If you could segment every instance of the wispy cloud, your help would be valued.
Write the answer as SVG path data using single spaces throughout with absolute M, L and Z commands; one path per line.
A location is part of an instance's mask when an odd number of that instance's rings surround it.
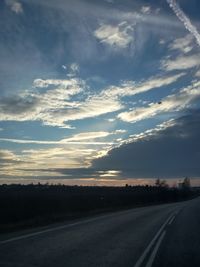
M 189 18 L 188 18 L 180 7 L 178 3 L 174 0 L 167 0 L 168 3 L 176 15 L 184 25 L 187 30 L 194 36 L 196 40 L 198 45 L 200 46 L 200 35 L 196 28 L 191 22 Z
M 16 154 L 12 152 L 12 151 L 4 149 L 0 149 L 0 165 L 1 167 L 5 166 L 9 166 L 10 165 L 22 163 L 22 159 L 21 161 L 20 158 L 15 155 Z
M 102 131 L 100 132 L 86 132 L 77 134 L 70 138 L 65 139 L 65 141 L 76 141 L 89 140 L 93 139 L 106 137 L 114 133 L 104 132 L 106 131 Z
M 92 160 L 93 159 L 103 155 L 113 146 L 117 144 L 116 142 L 108 141 L 107 137 L 112 136 L 120 136 L 127 131 L 120 129 L 112 132 L 84 132 L 73 135 L 73 136 L 54 141 L 50 140 L 39 140 L 13 139 L 0 138 L 0 142 L 9 142 L 21 145 L 22 144 L 27 145 L 31 145 L 31 149 L 26 149 L 22 150 L 17 154 L 11 151 L 4 150 L 0 155 L 0 161 L 1 169 L 0 174 L 4 175 L 9 173 L 18 177 L 29 177 L 29 178 L 37 176 L 41 177 L 45 174 L 47 176 L 53 176 L 57 175 L 59 177 L 63 175 L 55 171 L 51 171 L 52 168 L 83 168 L 89 167 Z M 102 141 L 97 140 L 99 139 L 103 139 Z M 71 176 L 67 178 L 72 178 Z
M 169 46 L 170 50 L 177 50 L 183 53 L 185 53 L 185 54 L 190 52 L 193 48 L 193 44 L 194 38 L 192 34 L 187 34 L 186 36 L 179 38 L 175 39 Z
M 142 6 L 141 8 L 141 12 L 144 14 L 150 14 L 151 12 L 151 7 L 149 6 Z
M 91 157 L 96 154 L 96 149 L 91 149 L 93 148 L 86 146 L 88 145 L 82 145 L 78 147 L 77 146 L 59 147 L 47 148 L 31 149 L 27 149 L 22 151 L 22 157 L 28 158 L 29 162 L 30 162 L 25 169 L 29 169 L 34 168 L 36 172 L 38 168 L 42 168 L 42 166 L 44 166 L 43 168 L 47 171 L 52 167 L 56 168 L 57 167 L 74 165 L 76 167 L 86 166 L 88 165 L 87 160 L 88 157 Z M 46 167 L 45 165 L 44 167 L 45 163 L 46 161 Z
M 68 128 L 71 126 L 64 124 L 65 118 L 56 116 L 57 109 L 62 110 L 71 108 L 78 105 L 74 101 L 70 101 L 72 96 L 78 94 L 83 90 L 84 86 L 84 82 L 77 79 L 61 80 L 44 80 L 38 79 L 34 81 L 34 87 L 43 88 L 47 88 L 49 89 L 41 92 L 33 90 L 31 91 L 26 91 L 22 93 L 17 96 L 2 97 L 0 100 L 0 120 L 4 121 L 8 120 L 21 121 L 33 121 L 37 120 L 42 122 L 47 125 L 58 126 Z M 53 89 L 48 88 L 49 86 L 53 86 Z
M 4 121 L 8 120 L 19 121 L 42 121 L 45 125 L 62 127 L 65 128 L 70 128 L 71 126 L 66 124 L 66 122 L 99 116 L 105 114 L 119 110 L 123 107 L 117 99 L 107 97 L 101 93 L 88 96 L 85 92 L 88 90 L 87 86 L 83 80 L 72 78 L 74 79 L 60 80 L 49 79 L 45 80 L 40 79 L 36 79 L 32 85 L 36 88 L 46 88 L 49 90 L 31 91 L 26 91 L 18 96 L 5 97 L 0 99 L 0 120 Z M 80 94 L 80 100 L 73 100 L 73 96 Z
M 200 78 L 200 70 L 199 70 L 195 73 L 195 77 L 196 77 Z
M 176 94 L 170 95 L 163 99 L 158 103 L 152 103 L 150 104 L 146 107 L 138 107 L 131 111 L 123 112 L 118 115 L 118 118 L 124 121 L 134 123 L 141 120 L 145 119 L 150 118 L 161 113 L 169 112 L 174 111 L 178 111 L 183 109 L 187 107 L 191 104 L 191 102 L 200 97 L 200 89 L 199 91 L 200 82 L 194 82 L 192 85 L 179 91 L 181 92 Z
M 105 95 L 112 97 L 117 96 L 123 97 L 124 96 L 132 96 L 138 94 L 144 93 L 151 90 L 159 88 L 165 86 L 169 85 L 177 81 L 177 80 L 185 75 L 185 73 L 181 73 L 179 74 L 161 77 L 152 77 L 145 81 L 138 83 L 137 84 L 132 81 L 127 81 L 122 83 L 121 86 L 112 86 L 105 91 Z
M 40 140 L 20 139 L 16 139 L 0 138 L 0 141 L 16 143 L 23 144 L 34 144 L 53 145 L 61 145 L 66 144 L 81 145 L 110 145 L 114 143 L 105 141 L 101 142 L 96 141 L 96 139 L 105 138 L 112 135 L 118 135 L 122 134 L 126 132 L 126 130 L 120 129 L 112 132 L 101 131 L 97 132 L 85 132 L 79 133 L 67 138 L 64 138 L 60 140 L 53 140 L 55 141 L 49 140 Z
M 74 176 L 77 173 L 81 177 L 85 177 L 84 173 L 87 172 L 87 168 L 89 168 L 92 159 L 97 157 L 98 153 L 100 155 L 100 151 L 95 145 L 92 149 L 89 143 L 82 142 L 77 146 L 70 143 L 68 145 L 63 143 L 62 146 L 56 147 L 47 147 L 43 148 L 39 147 L 29 149 L 25 149 L 17 152 L 15 152 L 8 150 L 0 150 L 0 177 L 14 177 L 16 178 L 25 177 L 28 179 L 33 179 L 37 177 L 41 179 L 45 174 L 46 178 L 49 177 L 57 177 L 58 179 L 65 178 L 79 178 Z M 101 145 L 101 149 L 107 151 L 111 146 L 102 142 Z M 79 173 L 80 169 L 83 169 L 82 173 Z M 94 171 L 91 172 L 94 174 Z
M 75 79 L 62 79 L 64 80 L 58 79 L 35 79 L 33 82 L 33 87 L 38 88 L 48 88 L 49 86 L 53 86 L 58 88 L 61 89 L 67 89 L 66 92 L 67 95 L 72 95 L 80 92 L 82 90 L 75 85 L 79 84 L 76 82 L 79 80 Z
M 180 78 L 186 74 L 184 73 L 174 75 L 161 77 L 153 77 L 145 81 L 136 84 L 132 81 L 123 82 L 118 86 L 110 86 L 95 94 L 91 94 L 91 90 L 88 86 L 85 81 L 76 78 L 72 78 L 63 80 L 55 79 L 35 79 L 33 83 L 33 91 L 26 91 L 16 97 L 16 96 L 5 97 L 0 99 L 0 120 L 9 121 L 41 121 L 44 125 L 55 126 L 65 128 L 72 128 L 67 122 L 95 117 L 120 110 L 125 106 L 122 103 L 121 98 L 125 96 L 131 96 L 149 91 L 160 87 L 169 85 L 175 82 Z M 73 97 L 75 96 L 79 96 L 78 100 Z
M 73 77 L 77 76 L 77 75 L 79 71 L 79 69 L 80 69 L 78 64 L 74 62 L 75 63 L 70 64 L 69 68 L 68 66 L 69 70 L 69 73 L 66 75 L 69 77 Z
M 199 66 L 200 64 L 200 54 L 195 54 L 193 55 L 185 56 L 180 56 L 174 59 L 166 59 L 161 62 L 162 66 L 162 68 L 168 71 L 179 70 L 184 70 Z
M 175 125 L 175 119 L 171 119 L 169 120 L 164 122 L 158 125 L 154 128 L 152 128 L 138 134 L 130 135 L 130 137 L 126 140 L 123 143 L 127 144 L 133 142 L 137 142 L 141 140 L 143 141 L 145 140 L 147 141 L 151 136 L 155 136 L 161 132 L 161 131 L 166 130 L 166 129 Z
M 79 168 L 82 166 L 88 166 L 87 159 L 89 157 L 91 157 L 96 154 L 96 151 L 97 150 L 82 146 L 76 147 L 72 146 L 67 148 L 63 147 L 49 148 L 41 149 L 43 148 L 35 149 L 29 149 L 23 150 L 19 153 L 14 152 L 9 150 L 0 150 L 0 178 L 9 176 L 17 178 L 24 177 L 31 178 L 46 176 L 62 176 L 61 174 L 55 171 L 53 173 L 50 169 L 54 166 L 54 168 L 59 168 L 70 167 Z
M 9 6 L 11 10 L 17 14 L 23 13 L 23 9 L 22 5 L 19 1 L 13 0 L 5 0 L 5 3 Z
M 129 24 L 125 21 L 120 23 L 117 25 L 110 25 L 104 24 L 99 27 L 94 33 L 94 36 L 98 39 L 99 39 L 101 43 L 104 43 L 113 47 L 113 48 L 117 48 L 121 49 L 125 48 L 131 43 L 134 41 L 134 26 Z
M 66 139 L 61 140 L 59 141 L 37 140 L 19 139 L 18 139 L 0 138 L 0 141 L 7 142 L 22 144 L 32 144 L 49 145 L 61 145 L 65 144 L 82 145 L 112 145 L 115 143 L 113 142 L 107 142 L 89 141 L 69 141 Z

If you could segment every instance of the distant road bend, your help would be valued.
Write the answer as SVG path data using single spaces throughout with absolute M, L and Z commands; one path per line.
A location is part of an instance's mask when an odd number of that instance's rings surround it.
M 24 233 L 0 237 L 0 267 L 88 267 L 152 267 L 156 267 L 160 266 L 165 267 L 192 267 L 200 267 L 200 197 L 192 200 L 184 202 L 139 208 L 102 215 L 65 224 Z

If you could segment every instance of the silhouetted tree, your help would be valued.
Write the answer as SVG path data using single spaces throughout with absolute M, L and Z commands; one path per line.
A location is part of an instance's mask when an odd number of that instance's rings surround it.
M 160 179 L 158 179 L 160 178 L 156 179 L 155 184 L 157 187 L 160 187 Z
M 190 179 L 191 178 L 185 177 L 182 184 L 183 189 L 190 190 L 191 186 Z
M 157 187 L 168 188 L 168 185 L 165 180 L 156 179 L 155 184 Z

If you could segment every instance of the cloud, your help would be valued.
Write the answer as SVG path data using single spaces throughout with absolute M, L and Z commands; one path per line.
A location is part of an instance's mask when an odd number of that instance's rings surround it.
M 70 101 L 71 97 L 83 91 L 84 86 L 84 82 L 77 79 L 61 80 L 46 80 L 38 79 L 34 81 L 33 86 L 37 88 L 49 88 L 41 92 L 33 90 L 34 91 L 26 91 L 17 96 L 13 95 L 8 97 L 0 97 L 0 120 L 5 121 L 37 121 L 35 120 L 42 121 L 45 125 L 58 126 L 67 128 L 71 127 L 64 123 L 66 119 L 62 117 L 60 118 L 56 117 L 55 113 L 59 110 L 69 109 L 78 104 L 72 101 Z M 49 86 L 53 86 L 54 88 L 50 90 Z
M 79 133 L 67 138 L 64 138 L 60 140 L 38 140 L 24 139 L 4 138 L 0 138 L 0 142 L 8 142 L 20 144 L 27 144 L 46 145 L 61 145 L 61 146 L 66 144 L 77 145 L 92 145 L 96 146 L 109 145 L 113 145 L 117 143 L 110 141 L 96 141 L 96 139 L 103 138 L 114 135 L 118 135 L 126 133 L 126 130 L 122 129 L 118 129 L 118 130 L 111 132 L 102 131 L 96 132 L 85 132 Z
M 108 97 L 121 96 L 119 97 L 127 96 L 131 96 L 142 93 L 158 88 L 169 85 L 175 82 L 180 78 L 186 74 L 184 73 L 174 75 L 161 77 L 152 77 L 149 79 L 143 82 L 136 84 L 132 81 L 127 81 L 122 83 L 121 86 L 112 86 L 105 91 L 105 95 L 110 96 Z
M 61 172 L 57 172 L 56 170 L 52 171 L 52 168 L 84 168 L 89 167 L 90 159 L 94 157 L 97 153 L 96 147 L 93 149 L 87 145 L 80 144 L 79 146 L 75 146 L 71 145 L 58 147 L 48 148 L 50 147 L 44 148 L 28 149 L 15 152 L 8 150 L 0 150 L 0 178 L 9 176 L 16 179 L 21 179 L 21 177 L 32 178 L 45 176 L 54 177 L 56 176 L 62 178 L 61 176 L 63 176 Z M 68 178 L 67 176 L 63 178 Z
M 0 113 L 1 113 L 0 117 L 2 120 L 6 120 L 10 118 L 9 117 L 13 118 L 13 119 L 18 116 L 19 118 L 25 116 L 23 115 L 29 113 L 30 115 L 33 110 L 33 113 L 35 108 L 39 102 L 39 99 L 35 96 L 31 95 L 28 97 L 19 96 L 9 97 L 1 97 L 0 100 Z
M 99 27 L 94 33 L 94 36 L 98 39 L 99 39 L 101 43 L 104 43 L 114 48 L 116 48 L 123 49 L 129 47 L 127 46 L 134 42 L 134 34 L 133 36 L 134 30 L 134 26 L 129 24 L 125 21 L 120 23 L 116 26 L 104 24 Z
M 166 70 L 167 71 L 180 70 L 184 70 L 189 69 L 194 67 L 198 67 L 200 64 L 200 54 L 193 54 L 195 55 L 184 56 L 180 56 L 174 59 L 166 59 L 162 61 L 162 68 Z
M 0 138 L 0 141 L 10 142 L 14 143 L 25 144 L 31 144 L 58 145 L 68 144 L 81 145 L 81 144 L 86 145 L 100 145 L 108 144 L 110 145 L 115 143 L 111 142 L 106 142 L 108 141 L 101 142 L 95 141 L 96 139 L 108 137 L 108 136 L 122 134 L 126 132 L 126 130 L 121 129 L 111 132 L 102 131 L 96 132 L 84 132 L 73 135 L 72 137 L 64 138 L 60 140 L 54 140 L 56 141 L 48 140 L 40 140 L 20 139 L 14 139 L 4 138 Z
M 118 86 L 110 86 L 95 94 L 91 92 L 85 81 L 75 78 L 63 79 L 35 79 L 33 83 L 33 90 L 26 91 L 17 96 L 13 95 L 8 97 L 0 97 L 0 121 L 41 121 L 45 125 L 67 128 L 72 128 L 67 122 L 95 117 L 121 110 L 124 106 L 121 102 L 121 98 L 125 96 L 131 96 L 174 83 L 180 78 L 186 74 L 184 73 L 179 74 L 163 77 L 153 77 L 137 84 L 132 81 L 124 81 Z
M 76 79 L 62 79 L 64 80 L 58 79 L 35 79 L 33 82 L 33 87 L 38 88 L 48 88 L 50 86 L 59 87 L 61 89 L 67 89 L 66 94 L 70 95 L 71 94 L 75 94 L 80 92 L 81 91 L 80 88 L 76 87 L 77 83 L 78 85 L 78 80 Z
M 63 147 L 57 147 L 53 148 L 49 148 L 41 149 L 43 148 L 37 149 L 27 149 L 22 151 L 23 154 L 29 155 L 29 159 L 30 158 L 35 161 L 38 157 L 38 160 L 43 160 L 46 158 L 51 158 L 55 159 L 55 157 L 62 157 L 63 159 L 70 156 L 70 155 L 73 156 L 78 154 L 81 155 L 88 155 L 96 151 L 97 150 L 85 147 L 68 147 L 67 149 Z
M 119 176 L 121 172 L 120 171 L 112 170 L 101 170 L 90 168 L 58 168 L 54 169 L 51 169 L 51 171 L 59 172 L 60 173 L 67 176 L 67 178 L 72 179 L 82 179 L 87 178 L 100 179 L 104 177 L 105 178 L 107 177 L 111 179 L 116 179 L 116 178 L 120 179 Z
M 196 28 L 191 22 L 189 18 L 187 17 L 178 4 L 175 0 L 167 0 L 168 3 L 176 15 L 184 25 L 187 30 L 194 36 L 196 40 L 198 45 L 200 46 L 200 35 Z
M 95 95 L 89 97 L 84 101 L 79 103 L 78 106 L 67 110 L 60 110 L 52 114 L 53 117 L 55 117 L 59 118 L 64 121 L 64 120 L 69 121 L 79 120 L 82 119 L 95 117 L 122 109 L 123 106 L 121 104 L 118 100 L 114 99 L 105 98 L 103 95 Z
M 63 145 L 59 147 L 48 148 L 31 149 L 27 149 L 22 151 L 22 157 L 24 157 L 29 160 L 30 163 L 25 166 L 24 167 L 24 171 L 29 171 L 29 176 L 30 174 L 30 170 L 31 170 L 40 174 L 38 175 L 41 175 L 40 168 L 47 172 L 53 167 L 55 168 L 68 167 L 74 167 L 72 166 L 79 168 L 83 166 L 88 166 L 88 158 L 93 157 L 97 152 L 95 146 L 93 149 L 87 145 L 81 144 L 79 144 L 79 146 L 70 145 L 66 146 Z
M 183 53 L 185 53 L 185 54 L 190 52 L 193 48 L 193 42 L 194 38 L 192 34 L 187 34 L 186 36 L 179 38 L 175 39 L 169 46 L 170 50 L 177 50 Z
M 67 141 L 76 141 L 89 140 L 93 139 L 106 137 L 114 133 L 104 132 L 106 131 L 102 131 L 100 132 L 86 132 L 77 134 L 70 138 L 64 139 Z
M 182 73 L 180 74 L 163 77 L 156 77 L 151 78 L 147 81 L 136 84 L 134 82 L 130 81 L 123 82 L 120 86 L 111 86 L 102 91 L 99 95 L 96 95 L 89 97 L 84 101 L 79 103 L 73 108 L 66 110 L 62 111 L 62 109 L 55 111 L 57 112 L 53 115 L 54 119 L 57 117 L 56 121 L 63 120 L 70 121 L 87 118 L 101 115 L 112 112 L 117 111 L 123 108 L 123 106 L 120 101 L 121 98 L 125 96 L 131 96 L 161 87 L 166 86 L 176 81 L 180 78 L 186 74 Z M 50 118 L 47 120 L 50 121 Z
M 196 77 L 200 78 L 200 70 L 199 70 L 195 73 L 195 77 Z
M 32 87 L 40 91 L 26 91 L 17 96 L 4 97 L 0 98 L 0 121 L 42 121 L 45 125 L 62 127 L 65 128 L 70 128 L 71 126 L 66 124 L 66 122 L 99 116 L 105 114 L 119 110 L 123 107 L 119 101 L 114 98 L 110 98 L 102 93 L 98 94 L 91 94 L 88 96 L 89 89 L 83 80 L 73 78 L 73 79 L 60 80 L 54 79 L 35 79 Z M 73 96 L 75 96 L 79 94 L 79 100 L 73 100 Z
M 114 0 L 104 0 L 107 2 L 111 4 L 115 3 L 114 2 Z
M 97 132 L 82 132 L 69 137 L 58 140 L 35 140 L 0 138 L 0 142 L 10 142 L 10 143 L 31 145 L 31 149 L 21 149 L 21 151 L 16 150 L 17 155 L 12 151 L 3 150 L 3 153 L 0 149 L 0 164 L 1 166 L 0 175 L 10 175 L 16 177 L 27 177 L 31 178 L 36 176 L 41 177 L 45 174 L 47 176 L 63 176 L 61 172 L 52 171 L 52 166 L 55 168 L 88 168 L 92 159 L 105 154 L 109 150 L 111 146 L 118 144 L 112 141 L 108 141 L 107 137 L 114 135 L 119 136 L 125 133 L 126 130 L 120 129 L 112 132 L 105 132 L 101 131 Z M 102 139 L 104 140 L 97 140 Z
M 34 140 L 22 139 L 4 138 L 0 138 L 0 141 L 7 142 L 22 144 L 31 144 L 48 145 L 61 145 L 65 144 L 82 145 L 95 145 L 93 146 L 100 145 L 112 145 L 116 143 L 112 142 L 107 142 L 89 141 L 68 141 L 67 139 L 63 139 L 58 141 L 40 140 Z
M 2 167 L 11 165 L 12 166 L 14 164 L 19 164 L 23 162 L 12 152 L 12 151 L 4 149 L 0 149 L 0 166 Z
M 123 112 L 118 115 L 118 118 L 124 121 L 134 123 L 138 121 L 150 118 L 161 113 L 169 112 L 174 111 L 179 111 L 189 106 L 192 102 L 200 97 L 200 89 L 199 91 L 200 82 L 194 82 L 194 83 L 186 88 L 182 89 L 179 93 L 167 96 L 158 103 L 151 103 L 146 107 L 138 107 L 131 111 Z
M 32 179 L 36 178 L 43 179 L 42 177 L 46 177 L 58 179 L 75 179 L 79 177 L 71 176 L 77 169 L 77 173 L 82 169 L 84 169 L 82 173 L 78 174 L 81 178 L 85 178 L 84 173 L 89 172 L 95 176 L 95 177 L 100 175 L 97 171 L 91 171 L 84 170 L 89 168 L 91 160 L 96 157 L 99 151 L 95 145 L 92 149 L 90 145 L 83 143 L 82 142 L 77 147 L 70 143 L 66 145 L 64 143 L 59 147 L 49 147 L 41 148 L 41 147 L 34 149 L 26 149 L 16 152 L 19 154 L 15 154 L 14 152 L 5 150 L 0 152 L 0 179 L 5 177 L 19 179 L 25 177 L 28 179 Z M 103 149 L 108 149 L 108 144 L 101 144 Z M 114 173 L 108 172 L 108 176 L 114 176 Z M 102 176 L 103 174 L 102 169 L 100 171 Z M 67 169 L 69 171 L 63 171 Z
M 199 141 L 200 129 L 200 110 L 191 110 L 189 114 L 172 121 L 164 126 L 161 127 L 143 134 L 142 138 L 135 137 L 135 140 L 129 143 L 121 145 L 121 146 L 110 150 L 107 155 L 93 161 L 92 168 L 101 169 L 111 169 L 121 171 L 121 177 L 136 178 L 154 178 L 158 177 L 165 178 L 178 178 L 186 176 L 193 177 L 200 177 L 199 157 L 200 145 Z
M 88 178 L 94 178 L 99 176 L 97 171 L 95 169 L 89 168 L 57 168 L 53 168 L 49 170 L 53 172 L 57 172 L 65 176 L 69 179 L 73 179 Z
M 80 68 L 78 64 L 76 63 L 72 63 L 69 67 L 69 73 L 66 75 L 69 77 L 75 77 L 78 73 Z
M 23 13 L 23 8 L 21 3 L 15 0 L 5 0 L 5 3 L 9 6 L 11 10 L 17 14 L 19 14 Z
M 151 7 L 149 6 L 142 6 L 141 11 L 143 14 L 150 14 L 151 12 Z

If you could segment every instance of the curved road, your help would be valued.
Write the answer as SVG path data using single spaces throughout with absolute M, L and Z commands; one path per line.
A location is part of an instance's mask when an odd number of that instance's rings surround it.
M 56 226 L 19 234 L 14 236 L 0 236 L 0 267 L 107 267 L 156 267 L 160 266 L 165 267 L 192 267 L 200 266 L 200 197 L 186 202 L 161 205 L 139 208 L 107 214 Z

